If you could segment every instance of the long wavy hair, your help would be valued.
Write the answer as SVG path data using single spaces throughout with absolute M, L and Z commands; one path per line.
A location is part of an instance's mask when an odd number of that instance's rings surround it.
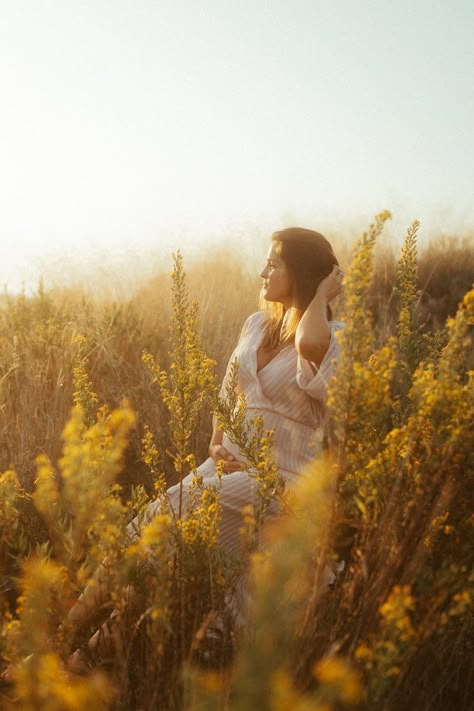
M 291 227 L 275 232 L 272 236 L 272 240 L 276 243 L 277 253 L 284 263 L 289 273 L 292 283 L 292 304 L 287 315 L 284 307 L 281 303 L 265 301 L 262 291 L 260 295 L 259 307 L 265 314 L 267 318 L 267 329 L 263 346 L 267 349 L 275 349 L 293 341 L 298 324 L 304 312 L 313 298 L 321 281 L 330 274 L 334 266 L 339 264 L 331 245 L 325 237 L 318 232 L 300 227 Z M 332 319 L 332 313 L 328 304 L 328 319 Z

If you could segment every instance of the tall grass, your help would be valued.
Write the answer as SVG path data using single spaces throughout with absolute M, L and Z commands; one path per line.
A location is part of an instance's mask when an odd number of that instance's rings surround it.
M 417 255 L 417 222 L 408 229 L 400 257 L 375 248 L 388 214 L 382 213 L 355 245 L 347 271 L 345 297 L 338 314 L 347 324 L 341 340 L 343 357 L 331 394 L 330 447 L 295 494 L 282 493 L 274 474 L 269 435 L 256 426 L 257 438 L 239 428 L 239 420 L 213 397 L 245 317 L 256 308 L 258 283 L 234 253 L 213 255 L 184 274 L 178 260 L 172 279 L 162 274 L 126 302 L 103 303 L 77 292 L 48 292 L 40 287 L 35 297 L 7 297 L 0 312 L 0 445 L 0 513 L 2 621 L 0 651 L 7 662 L 34 651 L 33 659 L 17 668 L 14 687 L 2 699 L 6 708 L 227 709 L 440 709 L 468 710 L 473 679 L 469 662 L 472 640 L 472 453 L 474 404 L 472 394 L 473 250 L 468 244 L 438 243 Z M 237 630 L 234 603 L 245 562 L 226 558 L 217 546 L 218 492 L 196 479 L 190 503 L 176 519 L 164 491 L 207 455 L 211 408 L 215 407 L 260 471 L 261 508 L 243 514 L 243 535 L 249 543 L 250 571 L 246 624 Z M 69 627 L 66 612 L 100 561 L 106 559 L 112 601 L 124 620 L 116 645 L 119 657 L 107 676 L 95 669 L 81 679 L 70 675 L 65 663 L 72 650 L 88 638 Z M 260 528 L 266 500 L 282 496 L 287 514 L 279 525 Z M 129 611 L 123 593 L 132 584 L 142 601 L 139 616 Z M 134 515 L 142 516 L 142 531 L 132 542 L 124 531 Z M 156 517 L 148 523 L 142 515 L 151 496 L 161 501 Z M 199 300 L 199 323 L 192 298 Z M 208 356 L 217 362 L 215 376 Z

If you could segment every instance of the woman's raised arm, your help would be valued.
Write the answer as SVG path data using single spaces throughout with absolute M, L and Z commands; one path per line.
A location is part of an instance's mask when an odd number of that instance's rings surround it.
M 332 272 L 318 285 L 315 295 L 303 314 L 296 330 L 295 339 L 295 346 L 298 353 L 301 357 L 313 363 L 319 368 L 329 347 L 331 335 L 330 327 L 327 315 L 327 304 L 342 291 L 342 280 L 343 274 L 338 265 L 334 265 Z

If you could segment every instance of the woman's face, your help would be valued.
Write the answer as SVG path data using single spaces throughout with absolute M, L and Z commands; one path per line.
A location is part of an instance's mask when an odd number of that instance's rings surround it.
M 268 252 L 266 265 L 260 275 L 264 281 L 263 286 L 263 295 L 266 300 L 281 303 L 288 309 L 292 303 L 292 280 L 284 262 L 278 255 L 277 242 L 272 242 Z

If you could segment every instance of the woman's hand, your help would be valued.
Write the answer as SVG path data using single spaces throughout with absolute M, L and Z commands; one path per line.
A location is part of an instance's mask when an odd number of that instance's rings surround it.
M 217 465 L 220 460 L 224 462 L 222 469 L 225 473 L 229 473 L 241 470 L 242 466 L 228 450 L 221 444 L 211 444 L 209 448 L 209 453 L 210 455 Z
M 332 272 L 320 282 L 317 288 L 317 294 L 325 298 L 326 302 L 328 303 L 341 293 L 343 287 L 342 280 L 343 282 L 344 273 L 338 265 L 334 265 Z

